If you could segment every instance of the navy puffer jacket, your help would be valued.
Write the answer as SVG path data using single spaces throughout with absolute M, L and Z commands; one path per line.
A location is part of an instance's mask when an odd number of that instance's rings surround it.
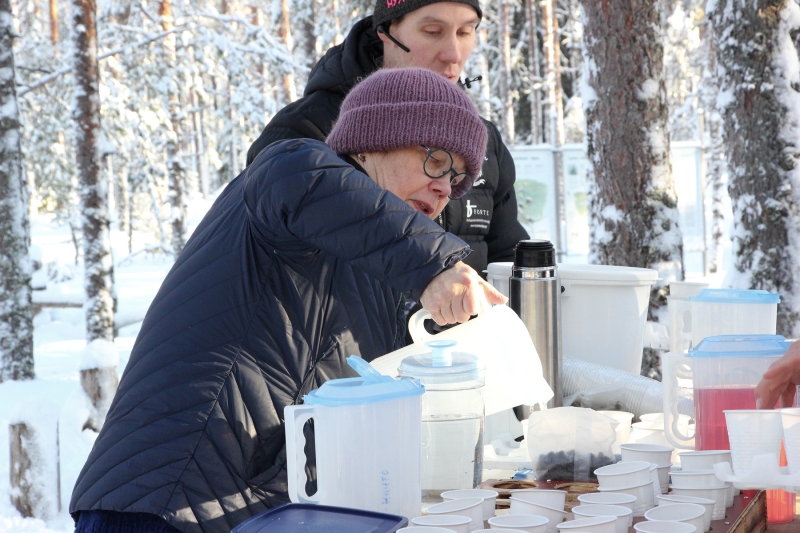
M 230 183 L 197 228 L 162 285 L 147 314 L 107 418 L 73 491 L 70 512 L 95 509 L 156 514 L 183 532 L 226 532 L 255 513 L 287 501 L 283 411 L 329 379 L 353 375 L 344 359 L 352 353 L 369 360 L 401 347 L 405 333 L 400 292 L 411 291 L 418 297 L 432 278 L 470 253 L 466 244 L 385 190 L 318 141 L 305 139 L 278 142 L 267 148 L 245 172 Z

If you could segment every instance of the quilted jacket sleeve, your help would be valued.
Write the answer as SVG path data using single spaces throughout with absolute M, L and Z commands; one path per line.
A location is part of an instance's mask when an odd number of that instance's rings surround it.
M 513 247 L 521 240 L 530 238 L 518 219 L 518 210 L 514 186 L 516 179 L 516 173 L 513 159 L 508 149 L 503 142 L 499 132 L 494 124 L 486 122 L 490 135 L 496 135 L 496 154 L 499 173 L 497 190 L 495 190 L 493 212 L 489 232 L 487 236 L 488 254 L 488 262 L 512 261 L 514 257 Z
M 415 211 L 393 194 L 379 187 L 366 175 L 344 162 L 323 143 L 306 139 L 285 141 L 273 144 L 259 156 L 247 171 L 244 198 L 254 230 L 266 244 L 277 249 L 294 249 L 299 241 L 341 258 L 401 291 L 411 291 L 418 298 L 432 278 L 469 254 L 469 247 L 460 239 L 446 232 L 430 219 Z

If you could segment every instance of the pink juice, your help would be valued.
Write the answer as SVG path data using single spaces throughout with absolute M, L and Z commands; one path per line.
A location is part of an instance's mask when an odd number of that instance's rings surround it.
M 694 390 L 696 431 L 695 438 L 696 450 L 729 450 L 730 446 L 724 410 L 756 409 L 755 403 L 754 388 L 747 388 L 733 389 L 729 388 L 713 389 L 708 389 L 698 389 Z

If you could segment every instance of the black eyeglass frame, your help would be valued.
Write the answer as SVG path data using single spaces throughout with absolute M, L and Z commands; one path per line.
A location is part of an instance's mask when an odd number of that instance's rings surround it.
M 461 198 L 469 192 L 474 182 L 474 177 L 466 172 L 459 173 L 453 166 L 454 160 L 452 155 L 448 150 L 441 148 L 430 148 L 424 145 L 419 146 L 428 153 L 423 164 L 423 169 L 426 175 L 432 179 L 439 179 L 446 176 L 449 172 L 451 175 L 449 182 L 451 186 L 451 193 L 449 197 L 453 199 Z M 427 167 L 428 162 L 436 152 L 442 152 L 448 156 L 450 160 L 449 168 L 437 176 L 430 173 Z

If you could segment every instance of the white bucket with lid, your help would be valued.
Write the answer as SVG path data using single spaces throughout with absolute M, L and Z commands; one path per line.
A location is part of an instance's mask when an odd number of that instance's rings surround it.
M 561 300 L 563 357 L 581 360 L 640 375 L 643 340 L 651 287 L 658 278 L 657 270 L 617 266 L 574 264 L 558 264 L 557 272 L 562 284 Z M 487 279 L 496 288 L 508 296 L 508 279 L 511 275 L 512 262 L 488 264 Z

